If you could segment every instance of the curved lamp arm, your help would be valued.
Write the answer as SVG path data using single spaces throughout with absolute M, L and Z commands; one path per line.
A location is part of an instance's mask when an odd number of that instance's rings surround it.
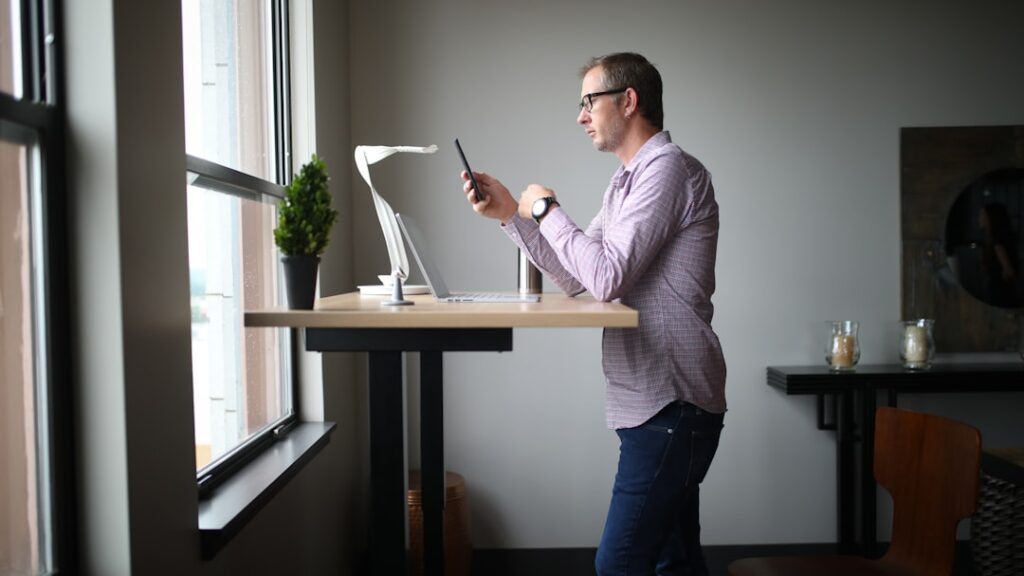
M 377 214 L 386 243 L 391 266 L 390 275 L 398 274 L 403 281 L 408 277 L 409 269 L 408 260 L 403 240 L 392 208 L 378 193 L 372 183 L 369 172 L 369 166 L 383 160 L 396 153 L 416 153 L 425 154 L 437 152 L 437 145 L 432 145 L 425 147 L 403 146 L 357 146 L 354 153 L 356 166 L 360 174 L 370 189 Z

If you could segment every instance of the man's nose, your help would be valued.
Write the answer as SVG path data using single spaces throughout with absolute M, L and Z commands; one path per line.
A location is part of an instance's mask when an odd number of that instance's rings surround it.
M 588 123 L 590 119 L 590 115 L 585 108 L 581 108 L 576 120 L 578 124 L 584 125 Z

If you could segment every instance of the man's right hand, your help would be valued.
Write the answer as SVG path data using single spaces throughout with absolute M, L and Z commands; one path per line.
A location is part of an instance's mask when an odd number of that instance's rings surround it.
M 477 202 L 475 196 L 472 183 L 467 172 L 463 170 L 460 175 L 463 180 L 463 189 L 468 201 L 477 213 L 489 218 L 498 219 L 505 223 L 509 222 L 514 216 L 518 209 L 518 203 L 504 185 L 497 179 L 485 173 L 474 172 L 474 176 L 477 182 L 481 187 L 485 199 Z

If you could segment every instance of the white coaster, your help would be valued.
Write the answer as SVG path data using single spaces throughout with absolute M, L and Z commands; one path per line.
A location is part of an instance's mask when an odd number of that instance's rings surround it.
M 377 285 L 362 285 L 358 286 L 361 295 L 379 295 L 392 296 L 393 286 Z M 412 285 L 404 284 L 402 288 L 404 295 L 429 294 L 429 287 L 426 285 Z

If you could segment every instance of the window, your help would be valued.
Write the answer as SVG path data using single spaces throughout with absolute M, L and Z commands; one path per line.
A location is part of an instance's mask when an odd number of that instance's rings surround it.
M 192 315 L 192 353 L 196 435 L 197 468 L 201 469 L 291 414 L 291 371 L 289 333 L 285 330 L 247 329 L 243 327 L 243 310 L 271 307 L 282 302 L 272 231 L 276 218 L 275 197 L 260 194 L 250 198 L 219 191 L 215 183 L 206 187 L 188 186 L 189 253 Z
M 16 79 L 20 80 L 19 75 L 20 61 L 18 53 L 21 49 L 20 42 L 20 2 L 9 0 L 0 0 L 0 91 L 17 97 L 21 96 L 20 85 L 16 91 Z
M 54 16 L 50 2 L 0 0 L 0 463 L 0 574 L 45 574 L 74 566 L 70 532 L 73 522 L 69 413 L 71 395 L 65 370 L 68 364 L 66 306 L 67 300 L 64 222 L 64 189 L 60 177 L 63 145 L 60 112 L 54 81 L 58 77 L 53 46 Z
M 0 363 L 4 387 L 0 392 L 0 406 L 5 407 L 2 448 L 0 453 L 5 464 L 0 480 L 1 505 L 5 509 L 0 517 L 6 520 L 2 533 L 9 533 L 11 538 L 0 540 L 0 573 L 38 573 L 43 562 L 39 541 L 40 533 L 39 497 L 37 435 L 35 400 L 36 375 L 34 354 L 36 347 L 33 318 L 33 298 L 29 233 L 30 229 L 29 216 L 27 162 L 29 147 L 0 141 L 0 230 L 4 231 L 0 240 Z
M 294 421 L 292 339 L 290 330 L 246 329 L 243 324 L 244 311 L 283 304 L 278 257 L 272 234 L 288 165 L 287 76 L 286 1 L 182 0 L 186 137 L 189 177 L 187 193 L 192 326 L 192 361 L 195 419 L 197 477 L 204 492 Z
M 186 149 L 188 154 L 270 181 L 278 181 L 275 158 L 277 154 L 274 115 L 274 48 L 272 44 L 272 21 L 269 1 L 223 0 L 183 0 Z

